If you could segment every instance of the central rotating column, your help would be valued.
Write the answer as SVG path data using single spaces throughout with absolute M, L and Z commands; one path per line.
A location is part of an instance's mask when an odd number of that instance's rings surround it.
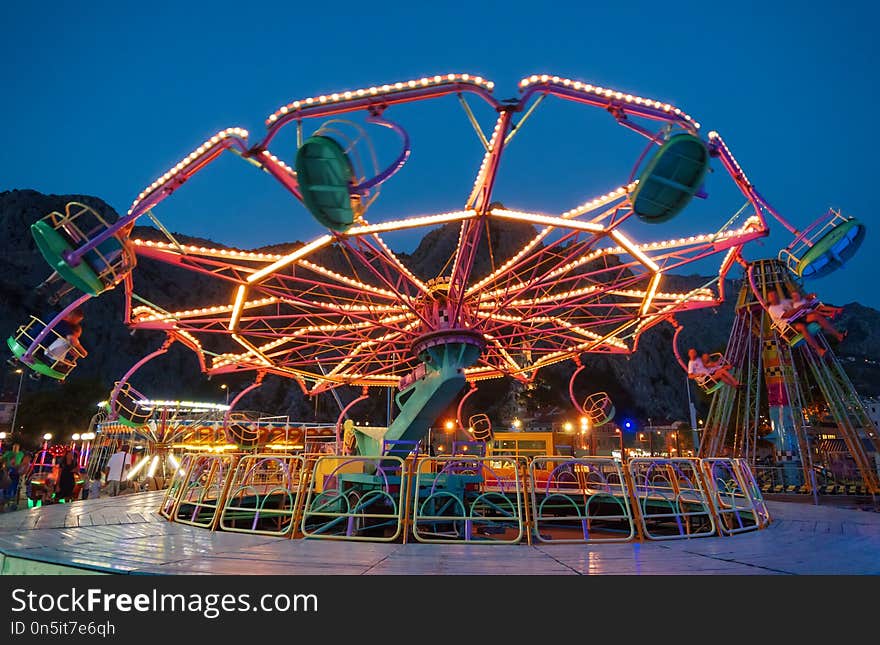
M 416 442 L 424 438 L 433 424 L 457 397 L 466 384 L 464 369 L 475 364 L 485 347 L 485 340 L 481 334 L 470 329 L 462 321 L 468 318 L 467 308 L 459 308 L 457 317 L 453 319 L 455 307 L 447 298 L 448 281 L 436 281 L 426 300 L 422 314 L 432 328 L 413 342 L 411 350 L 421 363 L 411 376 L 411 380 L 394 397 L 400 411 L 381 439 L 366 434 L 354 428 L 357 437 L 358 453 L 362 455 L 377 456 L 382 454 L 382 441 Z M 404 457 L 410 452 L 410 447 L 391 447 L 386 454 Z

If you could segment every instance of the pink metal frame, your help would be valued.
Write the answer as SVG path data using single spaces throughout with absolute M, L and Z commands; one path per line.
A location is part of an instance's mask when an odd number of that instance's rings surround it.
M 681 311 L 717 305 L 722 300 L 725 277 L 745 244 L 768 234 L 765 211 L 794 231 L 755 190 L 718 134 L 709 134 L 708 146 L 755 209 L 742 226 L 660 243 L 637 243 L 622 232 L 633 211 L 628 198 L 634 182 L 558 216 L 493 207 L 492 196 L 504 152 L 516 128 L 515 120 L 537 97 L 550 96 L 607 110 L 617 122 L 658 145 L 663 139 L 643 124 L 652 122 L 697 135 L 700 126 L 691 117 L 667 104 L 549 76 L 524 78 L 517 103 L 501 103 L 492 96 L 489 83 L 451 76 L 439 84 L 410 82 L 395 91 L 370 89 L 295 102 L 269 117 L 267 134 L 258 144 L 247 146 L 247 133 L 234 128 L 219 133 L 141 194 L 129 213 L 107 231 L 106 236 L 154 207 L 227 149 L 263 168 L 300 200 L 295 172 L 267 148 L 284 126 L 361 111 L 383 126 L 380 116 L 402 104 L 470 92 L 499 114 L 471 193 L 461 211 L 375 223 L 359 220 L 345 233 L 329 233 L 284 256 L 132 240 L 137 254 L 228 284 L 234 296 L 231 301 L 195 305 L 190 309 L 165 314 L 132 304 L 135 279 L 124 280 L 127 295 L 126 322 L 133 327 L 186 333 L 203 361 L 211 353 L 210 373 L 254 371 L 293 378 L 312 395 L 342 385 L 395 386 L 418 364 L 410 349 L 418 337 L 452 324 L 482 334 L 487 345 L 477 364 L 465 371 L 469 382 L 508 375 L 527 383 L 541 367 L 589 353 L 627 353 L 634 350 L 642 332 Z M 430 282 L 412 274 L 384 241 L 381 233 L 457 222 L 460 227 L 458 245 L 445 274 L 443 295 L 452 322 L 439 323 L 430 313 L 438 296 Z M 533 224 L 537 236 L 484 277 L 473 279 L 472 271 L 484 232 L 492 218 Z M 661 277 L 699 260 L 721 255 L 716 288 L 681 294 L 664 292 Z M 405 161 L 409 146 L 404 132 L 404 153 L 388 168 L 396 172 Z M 102 241 L 99 236 L 73 253 L 72 261 Z

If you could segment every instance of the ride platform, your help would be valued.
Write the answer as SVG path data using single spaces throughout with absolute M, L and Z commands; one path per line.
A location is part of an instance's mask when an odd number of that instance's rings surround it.
M 207 530 L 167 521 L 156 513 L 162 498 L 162 491 L 83 501 L 0 514 L 0 571 L 4 574 L 359 574 L 547 574 L 570 575 L 613 574 L 703 574 L 707 575 L 744 574 L 880 574 L 880 513 L 788 502 L 768 501 L 773 521 L 767 529 L 730 537 L 715 537 L 672 541 L 593 544 L 512 545 L 377 543 L 282 538 Z

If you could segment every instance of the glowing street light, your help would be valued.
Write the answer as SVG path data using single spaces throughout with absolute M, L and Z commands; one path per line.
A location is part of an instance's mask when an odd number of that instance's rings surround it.
M 522 428 L 522 423 L 520 419 L 516 418 L 515 418 L 512 423 L 513 427 L 518 430 Z
M 81 439 L 81 435 L 78 433 L 74 433 L 71 438 L 75 442 L 80 440 Z
M 573 426 L 571 422 L 565 422 L 563 426 L 564 431 L 566 432 L 570 432 L 573 430 Z
M 11 424 L 11 430 L 14 431 L 16 427 L 17 417 L 20 401 L 23 383 L 24 372 L 22 368 L 18 368 L 14 370 L 14 373 L 19 374 L 19 383 L 17 391 L 15 406 L 13 410 L 13 414 Z
M 45 433 L 43 436 L 44 441 L 48 441 L 47 442 L 51 440 L 53 436 L 51 433 Z
M 451 420 L 447 420 L 444 425 L 445 429 L 448 433 L 453 431 L 455 427 L 455 423 Z

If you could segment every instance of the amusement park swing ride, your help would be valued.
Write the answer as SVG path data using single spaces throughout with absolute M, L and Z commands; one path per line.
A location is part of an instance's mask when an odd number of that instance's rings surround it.
M 589 353 L 634 353 L 642 333 L 687 311 L 715 307 L 726 298 L 725 279 L 740 266 L 750 275 L 736 311 L 750 311 L 723 358 L 749 382 L 735 389 L 707 377 L 699 385 L 715 398 L 699 456 L 712 461 L 729 445 L 746 460 L 755 454 L 754 414 L 740 412 L 735 439 L 727 436 L 734 410 L 760 409 L 762 362 L 755 363 L 760 342 L 771 340 L 786 352 L 801 352 L 841 407 L 837 417 L 849 430 L 847 440 L 870 490 L 876 492 L 861 437 L 878 446 L 876 428 L 848 413 L 852 389 L 832 355 L 820 360 L 757 314 L 768 288 L 780 288 L 839 269 L 857 250 L 865 234 L 862 223 L 834 212 L 800 232 L 785 220 L 755 188 L 718 132 L 705 133 L 695 119 L 672 104 L 557 76 L 534 75 L 521 80 L 517 100 L 497 100 L 491 80 L 469 74 L 447 74 L 299 99 L 268 115 L 265 136 L 253 141 L 243 128 L 229 127 L 208 138 L 139 194 L 126 214 L 114 220 L 75 202 L 31 225 L 36 245 L 54 272 L 49 280 L 70 303 L 48 323 L 34 317 L 7 341 L 23 366 L 62 381 L 81 359 L 74 350 L 55 360 L 47 348 L 60 338 L 55 329 L 71 310 L 119 285 L 125 293 L 124 323 L 133 330 L 154 330 L 165 337 L 156 350 L 136 363 L 117 382 L 108 398 L 106 422 L 142 429 L 156 411 L 129 382 L 138 369 L 178 342 L 195 354 L 206 375 L 252 373 L 254 383 L 236 396 L 223 415 L 221 443 L 258 452 L 273 443 L 293 444 L 260 424 L 235 423 L 234 409 L 268 374 L 290 379 L 308 396 L 347 386 L 361 387 L 363 394 L 344 409 L 332 433 L 332 452 L 373 461 L 372 473 L 417 455 L 429 429 L 470 384 L 466 398 L 483 380 L 507 377 L 528 384 L 542 368 L 567 360 L 577 365 L 569 387 L 574 408 L 595 426 L 613 419 L 616 410 L 606 393 L 577 397 L 574 380 L 589 367 Z M 274 253 L 181 244 L 169 233 L 163 242 L 132 237 L 133 225 L 172 194 L 227 151 L 272 176 L 326 231 L 290 252 Z M 548 98 L 598 109 L 646 145 L 627 179 L 601 194 L 576 196 L 564 212 L 521 211 L 493 199 L 506 151 Z M 405 170 L 413 142 L 406 128 L 407 103 L 459 100 L 484 152 L 473 183 L 456 209 L 373 220 L 381 187 Z M 218 301 L 193 300 L 184 307 L 148 302 L 137 295 L 138 261 L 146 257 L 227 286 L 228 298 Z M 440 275 L 418 275 L 386 242 L 387 233 L 428 230 L 445 225 L 459 227 L 456 247 Z M 796 398 L 782 400 L 767 378 L 771 407 L 785 409 L 775 419 L 775 446 L 801 473 L 809 451 Z M 506 258 L 491 257 L 488 272 L 473 270 L 490 223 L 530 225 L 535 234 Z M 347 412 L 376 388 L 394 388 L 397 413 L 387 428 L 362 428 L 343 423 Z M 660 231 L 696 199 L 713 205 L 717 218 L 699 217 L 702 231 L 674 239 L 643 240 L 645 229 Z M 746 261 L 745 246 L 768 235 L 770 219 L 779 222 L 795 236 L 778 260 Z M 664 277 L 697 262 L 715 264 L 714 277 L 701 288 L 679 293 L 664 289 Z M 492 439 L 492 421 L 479 413 L 462 420 L 464 398 L 458 405 L 457 425 L 477 443 Z M 389 130 L 400 140 L 397 152 L 380 164 L 369 135 L 378 129 Z M 714 205 L 708 188 L 726 178 L 746 203 Z M 296 153 L 269 149 L 287 127 L 296 133 Z M 485 133 L 468 100 L 492 112 L 495 121 Z M 723 169 L 725 177 L 707 176 L 711 163 Z M 196 456 L 178 469 L 189 472 Z

